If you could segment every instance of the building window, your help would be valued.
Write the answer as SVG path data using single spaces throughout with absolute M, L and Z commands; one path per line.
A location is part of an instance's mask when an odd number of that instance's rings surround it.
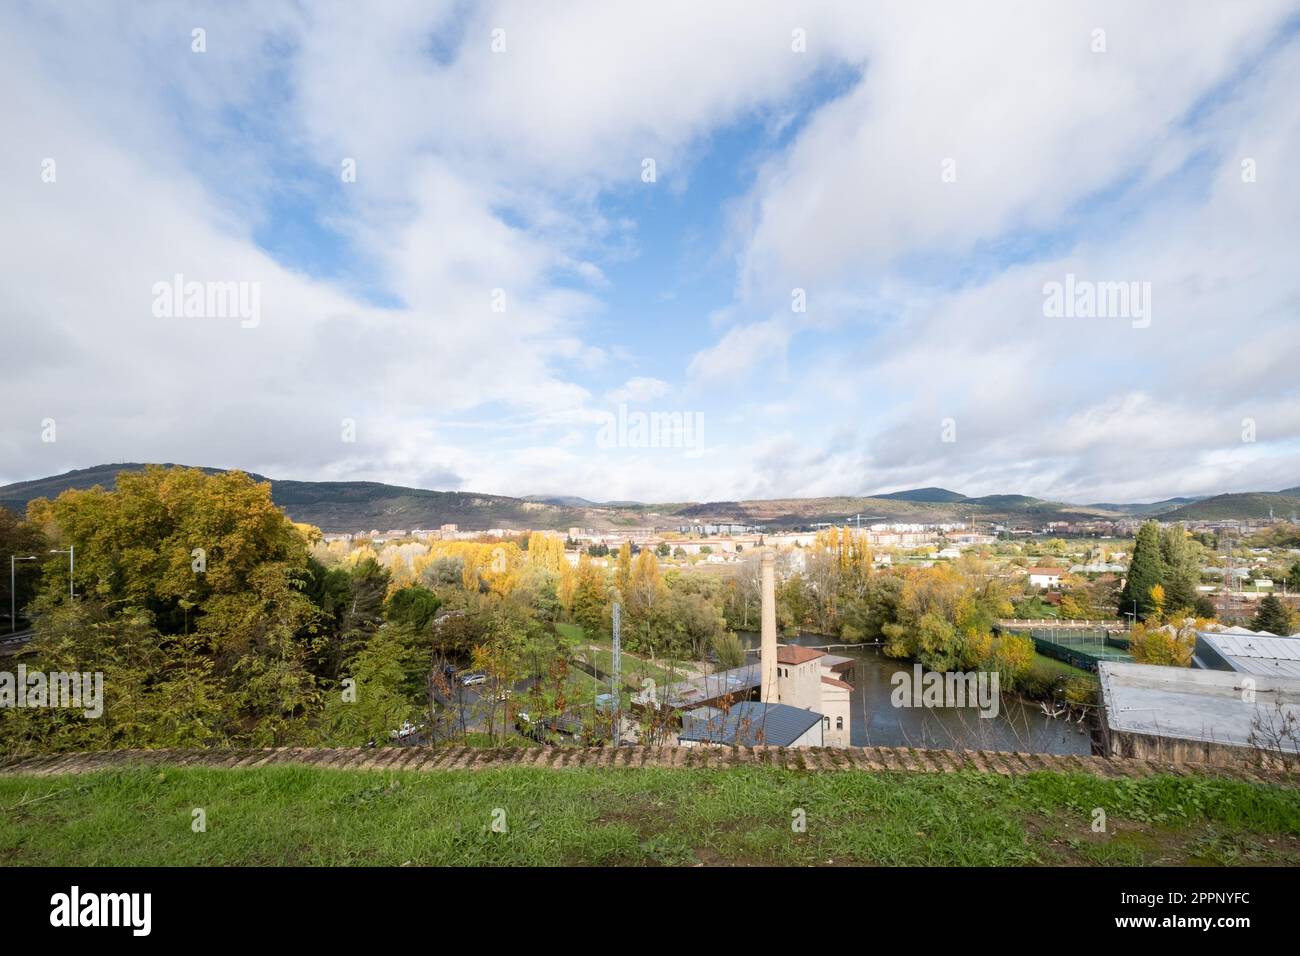
M 836 721 L 836 730 L 843 730 L 843 716 L 837 716 Z
M 824 719 L 824 723 L 825 729 L 830 729 L 830 717 L 825 715 Z

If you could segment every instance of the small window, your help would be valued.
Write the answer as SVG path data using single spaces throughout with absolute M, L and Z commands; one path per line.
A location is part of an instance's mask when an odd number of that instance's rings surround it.
M 830 729 L 830 716 L 825 716 L 824 719 L 824 723 L 825 729 Z
M 836 730 L 843 730 L 843 716 L 837 716 L 836 721 Z

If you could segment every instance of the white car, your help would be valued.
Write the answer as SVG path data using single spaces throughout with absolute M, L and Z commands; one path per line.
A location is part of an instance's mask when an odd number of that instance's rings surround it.
M 408 720 L 403 723 L 399 730 L 390 731 L 390 737 L 397 739 L 402 739 L 410 736 L 418 731 L 418 727 Z

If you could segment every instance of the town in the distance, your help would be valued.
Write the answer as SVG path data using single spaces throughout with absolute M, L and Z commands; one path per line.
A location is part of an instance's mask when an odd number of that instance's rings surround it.
M 0 488 L 0 548 L 11 560 L 3 659 L 131 674 L 108 684 L 100 720 L 71 722 L 58 710 L 5 708 L 5 743 L 11 752 L 223 744 L 360 746 L 667 745 L 678 747 L 891 747 L 1139 757 L 1235 766 L 1295 759 L 1300 678 L 1300 530 L 1297 490 L 1134 505 L 1063 505 L 1010 495 L 973 499 L 936 487 L 857 498 L 662 506 L 555 498 L 512 499 L 354 483 L 269 482 L 234 471 L 132 465 L 95 468 Z M 462 518 L 431 526 L 363 528 L 365 523 L 407 515 Z

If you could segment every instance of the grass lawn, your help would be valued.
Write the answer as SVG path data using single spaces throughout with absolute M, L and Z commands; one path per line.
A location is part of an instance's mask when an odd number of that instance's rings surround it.
M 621 676 L 624 682 L 640 688 L 642 679 L 649 677 L 654 680 L 657 686 L 662 687 L 685 679 L 687 674 L 680 665 L 669 667 L 658 662 L 653 662 L 624 650 L 621 656 Z M 608 642 L 596 642 L 579 651 L 595 667 L 606 673 L 612 671 L 612 644 Z
M 1096 674 L 1035 652 L 1033 659 L 1033 667 L 1038 668 L 1054 676 L 1077 677 L 1089 678 L 1095 682 L 1097 678 Z
M 584 634 L 584 629 L 579 625 L 567 623 L 558 623 L 554 625 L 557 633 L 566 638 L 573 641 L 581 641 Z
M 809 773 L 751 766 L 718 770 L 513 768 L 422 773 L 317 769 L 285 766 L 253 769 L 136 769 L 63 777 L 0 777 L 0 865 L 534 864 L 538 865 L 851 864 L 917 865 L 1044 864 L 1300 864 L 1300 790 L 1184 777 L 1112 781 L 1084 775 L 1041 773 L 1013 779 L 970 772 L 934 775 L 844 772 Z M 207 832 L 191 832 L 193 808 L 206 810 Z M 1091 832 L 1094 807 L 1107 813 L 1107 833 Z M 806 812 L 806 833 L 792 833 L 792 812 Z M 503 810 L 507 832 L 492 831 L 493 811 Z

